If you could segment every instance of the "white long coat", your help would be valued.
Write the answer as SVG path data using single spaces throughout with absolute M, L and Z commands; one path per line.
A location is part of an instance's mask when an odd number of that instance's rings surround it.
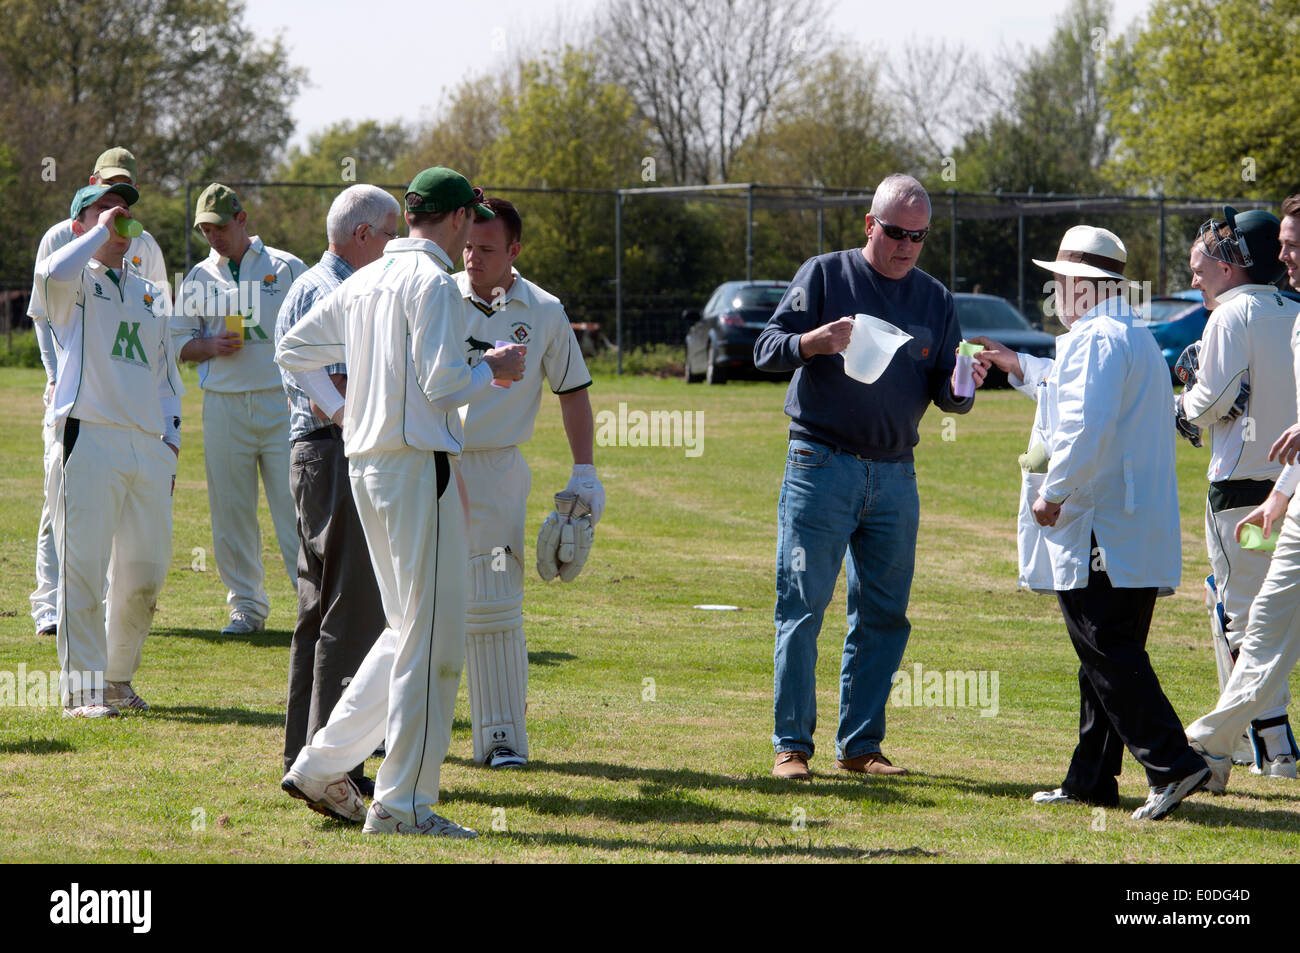
M 1046 474 L 1024 473 L 1018 527 L 1020 584 L 1040 592 L 1085 588 L 1092 568 L 1104 569 L 1117 588 L 1157 587 L 1171 592 L 1181 580 L 1181 552 L 1175 460 L 1172 386 L 1168 368 L 1148 328 L 1134 326 L 1134 314 L 1123 299 L 1110 298 L 1077 320 L 1068 332 L 1058 337 L 1056 360 L 1020 354 L 1021 378 L 1011 377 L 1012 385 L 1038 402 L 1030 446 L 1042 441 L 1050 456 Z M 1039 527 L 1030 508 L 1039 497 L 1062 505 L 1055 527 Z

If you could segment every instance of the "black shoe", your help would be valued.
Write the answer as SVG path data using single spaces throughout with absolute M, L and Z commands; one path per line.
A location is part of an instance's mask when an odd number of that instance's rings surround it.
M 358 777 L 352 777 L 353 784 L 364 798 L 370 800 L 374 800 L 375 781 L 371 778 L 363 775 Z

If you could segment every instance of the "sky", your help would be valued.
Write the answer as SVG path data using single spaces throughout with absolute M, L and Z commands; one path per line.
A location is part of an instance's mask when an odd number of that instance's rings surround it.
M 487 0 L 453 5 L 440 0 L 373 0 L 258 0 L 246 7 L 245 20 L 258 37 L 282 34 L 293 64 L 307 69 L 310 83 L 292 107 L 296 128 L 289 142 L 303 146 L 308 135 L 343 119 L 418 122 L 436 119 L 447 93 L 462 81 L 513 61 L 520 50 L 526 54 L 579 38 L 583 20 L 599 10 L 602 0 Z M 1021 45 L 1027 49 L 1044 46 L 1068 0 L 906 0 L 830 0 L 834 12 L 827 25 L 836 35 L 876 49 L 898 49 L 912 41 L 934 39 L 964 44 L 988 56 Z M 1144 14 L 1151 0 L 1113 0 L 1112 26 L 1122 29 Z M 911 16 L 880 16 L 902 8 Z M 464 39 L 449 43 L 452 33 Z

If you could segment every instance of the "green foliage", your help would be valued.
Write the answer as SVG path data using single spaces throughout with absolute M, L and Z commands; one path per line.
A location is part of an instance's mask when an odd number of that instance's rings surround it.
M 43 366 L 35 333 L 32 329 L 13 333 L 4 347 L 0 349 L 0 367 L 39 368 Z
M 0 281 L 29 281 L 34 251 L 44 229 L 66 215 L 71 194 L 90 176 L 95 158 L 106 148 L 123 144 L 138 156 L 142 191 L 174 194 L 188 181 L 263 178 L 294 127 L 288 111 L 305 75 L 292 66 L 280 37 L 262 41 L 243 24 L 244 5 L 236 0 L 138 0 L 129 4 L 105 5 L 82 0 L 0 0 L 5 29 L 0 35 L 0 138 L 10 149 L 9 163 L 18 181 L 0 185 L 9 222 L 19 222 L 12 255 L 4 248 Z M 165 251 L 174 262 L 182 252 L 171 237 Z
M 676 379 L 682 376 L 685 366 L 685 346 L 660 343 L 632 349 L 623 355 L 622 370 L 624 375 L 637 376 L 649 376 Z M 617 374 L 618 356 L 616 349 L 608 348 L 602 350 L 586 361 L 589 371 L 593 374 Z
M 1281 198 L 1300 183 L 1300 158 L 1296 153 L 1293 131 L 1300 122 L 1300 102 L 1294 94 L 1294 81 L 1300 70 L 1300 4 L 1293 0 L 1155 0 L 1144 29 L 1120 41 L 1106 89 L 1112 105 L 1112 129 L 1122 142 L 1110 176 L 1132 190 L 1183 196 L 1236 196 Z
M 289 251 L 311 265 L 317 262 L 327 247 L 326 218 L 331 203 L 341 191 L 356 183 L 402 185 L 414 175 L 410 169 L 399 165 L 399 157 L 410 147 L 411 133 L 403 124 L 367 120 L 356 123 L 344 120 L 310 136 L 305 150 L 294 146 L 272 175 L 275 182 L 337 183 L 336 187 L 314 189 L 267 188 L 245 197 L 251 226 L 269 245 Z

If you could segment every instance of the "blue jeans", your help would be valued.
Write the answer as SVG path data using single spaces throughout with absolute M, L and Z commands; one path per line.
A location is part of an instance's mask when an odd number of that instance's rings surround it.
M 812 755 L 816 721 L 815 670 L 818 634 L 843 561 L 847 566 L 848 629 L 842 656 L 837 756 L 844 759 L 879 751 L 885 732 L 885 705 L 911 629 L 906 614 L 913 574 L 919 505 L 913 464 L 866 461 L 817 443 L 791 439 L 780 500 L 775 608 L 774 746 L 777 751 L 796 750 Z

